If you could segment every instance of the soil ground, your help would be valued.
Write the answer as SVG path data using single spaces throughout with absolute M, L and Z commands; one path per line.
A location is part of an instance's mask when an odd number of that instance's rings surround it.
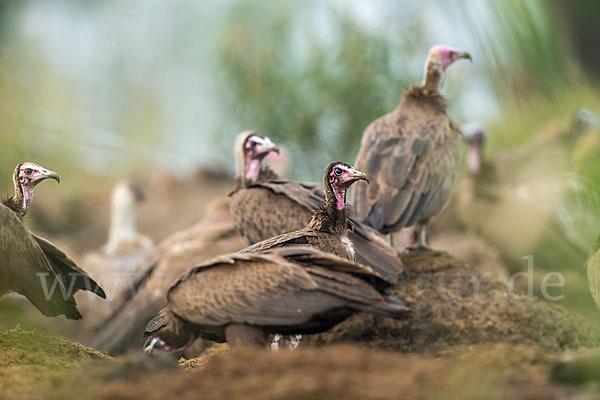
M 18 328 L 0 334 L 0 399 L 162 399 L 166 398 L 189 399 L 256 398 L 277 399 L 376 399 L 399 398 L 414 399 L 435 398 L 458 399 L 569 399 L 598 398 L 600 391 L 594 386 L 574 386 L 552 382 L 549 377 L 553 365 L 564 350 L 597 346 L 600 336 L 597 324 L 569 313 L 560 306 L 509 296 L 501 284 L 481 278 L 476 270 L 446 254 L 434 255 L 424 252 L 412 252 L 403 257 L 408 269 L 407 278 L 394 289 L 413 308 L 414 316 L 411 320 L 397 321 L 358 314 L 326 333 L 304 338 L 296 351 L 273 351 L 249 349 L 230 351 L 226 345 L 214 345 L 199 359 L 175 361 L 172 357 L 132 354 L 114 359 L 79 344 Z

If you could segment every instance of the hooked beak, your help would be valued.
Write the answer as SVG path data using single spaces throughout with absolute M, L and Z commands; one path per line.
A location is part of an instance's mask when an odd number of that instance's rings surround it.
M 42 169 L 40 172 L 36 173 L 36 175 L 32 178 L 32 182 L 35 184 L 47 179 L 53 179 L 60 183 L 60 178 L 58 174 L 52 171 L 46 169 Z
M 265 137 L 264 141 L 260 145 L 259 149 L 256 153 L 257 156 L 265 156 L 271 152 L 275 152 L 275 153 L 279 154 L 279 147 L 275 144 L 268 138 Z
M 355 169 L 352 169 L 350 172 L 349 177 L 352 182 L 359 180 L 363 180 L 369 183 L 369 178 L 367 174 L 363 172 L 359 171 Z
M 472 58 L 469 52 L 465 51 L 462 52 L 461 51 L 457 57 L 458 60 L 460 58 L 467 59 L 472 62 Z
M 155 347 L 162 348 L 161 343 L 160 344 L 161 340 L 157 337 L 153 337 L 150 341 L 146 341 L 144 349 L 144 353 L 151 354 L 155 349 Z M 147 346 L 146 343 L 150 342 Z

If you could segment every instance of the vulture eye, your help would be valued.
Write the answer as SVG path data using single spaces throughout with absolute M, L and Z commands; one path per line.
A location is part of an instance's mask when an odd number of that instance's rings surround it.
M 26 168 L 25 170 L 25 174 L 29 176 L 30 175 L 32 174 L 33 170 L 30 168 Z
M 257 143 L 255 141 L 251 141 L 250 144 L 251 149 L 254 149 L 256 147 Z
M 334 170 L 334 174 L 337 176 L 341 176 L 342 174 L 342 169 L 338 167 L 337 166 Z
M 454 51 L 450 51 L 449 53 L 449 57 L 452 59 L 453 57 L 454 59 L 455 53 Z

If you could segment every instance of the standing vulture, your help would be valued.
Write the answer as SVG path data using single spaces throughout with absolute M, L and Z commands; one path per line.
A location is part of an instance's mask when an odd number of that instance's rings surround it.
M 265 346 L 269 334 L 308 334 L 325 331 L 357 311 L 397 318 L 407 317 L 409 311 L 398 298 L 386 295 L 377 289 L 392 283 L 369 267 L 355 263 L 353 246 L 347 235 L 349 224 L 346 203 L 346 191 L 354 181 L 368 179 L 365 174 L 342 162 L 331 162 L 324 172 L 325 201 L 305 228 L 256 243 L 237 254 L 222 256 L 195 267 L 178 279 L 167 292 L 168 306 L 147 325 L 146 334 L 153 337 L 147 350 L 159 347 L 168 351 L 180 350 L 198 336 L 219 342 L 226 341 L 233 346 L 246 345 Z
M 135 211 L 136 204 L 143 200 L 143 192 L 139 186 L 129 181 L 122 181 L 115 185 L 111 197 L 111 207 L 110 224 L 107 242 L 100 250 L 86 255 L 83 262 L 85 269 L 102 282 L 108 295 L 108 299 L 101 304 L 93 299 L 78 299 L 82 310 L 94 308 L 93 320 L 87 319 L 87 325 L 91 327 L 108 317 L 112 311 L 119 303 L 119 295 L 125 290 L 129 289 L 129 284 L 136 281 L 143 272 L 143 267 L 147 266 L 154 249 L 154 244 L 150 238 L 137 232 Z
M 356 185 L 354 196 L 355 210 L 359 219 L 383 234 L 391 234 L 404 228 L 416 225 L 419 233 L 415 248 L 427 248 L 426 227 L 432 217 L 439 213 L 449 196 L 461 162 L 461 130 L 447 115 L 445 101 L 440 91 L 444 82 L 445 70 L 457 60 L 462 58 L 471 59 L 469 53 L 438 44 L 430 49 L 425 66 L 425 72 L 422 85 L 412 87 L 405 93 L 396 109 L 372 122 L 365 130 L 355 165 L 369 175 L 372 181 L 371 185 Z
M 263 165 L 263 160 L 267 154 L 278 149 L 269 138 L 249 131 L 239 134 L 234 146 L 234 154 L 237 160 L 238 170 L 234 191 L 230 194 L 231 202 L 231 210 L 238 232 L 252 244 L 285 233 L 302 229 L 311 221 L 314 211 L 318 209 L 325 199 L 323 191 L 315 184 L 295 182 L 279 178 L 268 166 Z M 352 242 L 356 255 L 356 261 L 369 266 L 389 280 L 395 280 L 403 271 L 403 265 L 395 250 L 391 247 L 372 228 L 364 226 L 350 217 L 351 228 L 348 233 L 348 238 Z
M 0 295 L 12 290 L 23 295 L 46 316 L 64 315 L 69 319 L 82 319 L 73 296 L 79 290 L 90 291 L 103 298 L 106 297 L 104 291 L 68 256 L 48 241 L 31 233 L 25 226 L 23 219 L 30 207 L 35 186 L 40 182 L 49 178 L 59 181 L 57 174 L 33 163 L 25 162 L 16 166 L 13 177 L 15 195 L 3 201 L 0 206 Z

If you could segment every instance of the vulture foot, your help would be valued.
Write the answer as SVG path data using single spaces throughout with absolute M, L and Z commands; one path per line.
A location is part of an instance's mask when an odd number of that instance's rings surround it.
M 276 334 L 271 336 L 271 342 L 270 346 L 273 351 L 278 351 L 281 349 L 286 349 L 292 351 L 296 349 L 300 343 L 301 339 L 302 339 L 302 335 L 298 334 L 294 335 L 286 335 Z

